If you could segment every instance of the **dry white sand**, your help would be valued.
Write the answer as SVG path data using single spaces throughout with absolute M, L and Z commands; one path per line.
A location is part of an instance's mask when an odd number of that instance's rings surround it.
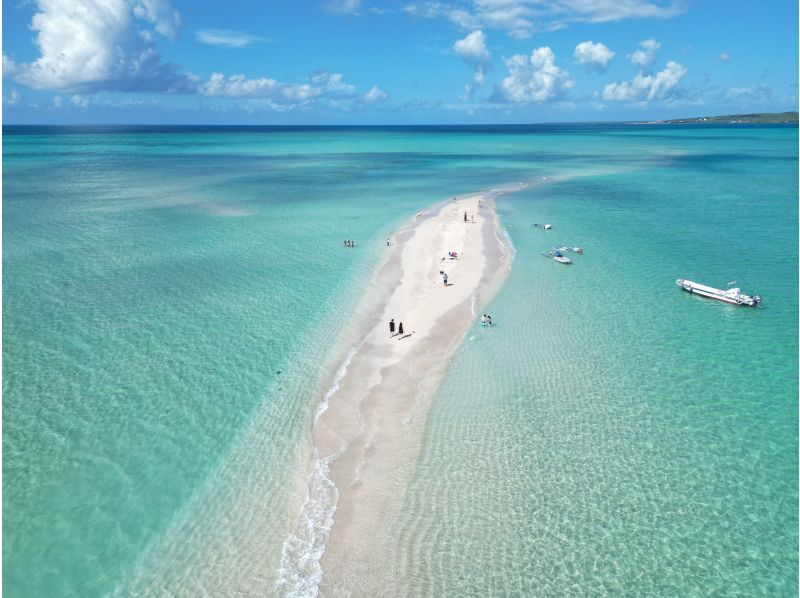
M 391 595 L 390 528 L 401 506 L 405 490 L 418 456 L 428 407 L 458 345 L 492 295 L 502 283 L 510 267 L 511 254 L 503 243 L 491 193 L 459 198 L 418 217 L 413 225 L 396 235 L 378 279 L 384 287 L 385 303 L 380 321 L 370 330 L 357 350 L 328 405 L 313 426 L 313 439 L 321 459 L 335 455 L 329 474 L 339 493 L 333 524 L 321 562 L 325 573 L 320 590 L 323 595 Z M 404 335 L 389 336 L 389 319 L 403 323 Z M 449 286 L 444 286 L 440 270 L 447 273 Z M 458 259 L 448 259 L 449 251 L 458 252 Z

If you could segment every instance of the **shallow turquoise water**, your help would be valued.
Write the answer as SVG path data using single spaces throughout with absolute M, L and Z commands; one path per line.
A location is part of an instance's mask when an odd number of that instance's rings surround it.
M 460 595 L 625 592 L 636 594 L 797 593 L 797 130 L 789 128 L 661 128 L 581 126 L 486 129 L 174 129 L 4 129 L 3 310 L 4 590 L 9 596 L 106 594 L 141 572 L 144 554 L 176 569 L 191 567 L 166 539 L 177 520 L 191 521 L 244 486 L 257 484 L 259 500 L 280 514 L 288 499 L 287 481 L 302 459 L 314 401 L 361 288 L 378 261 L 386 234 L 414 213 L 443 198 L 513 182 L 560 176 L 499 200 L 500 213 L 517 251 L 512 277 L 489 309 L 499 326 L 470 333 L 434 403 L 422 458 L 403 513 L 397 514 L 399 576 L 408 594 Z M 688 296 L 673 285 L 679 275 L 720 286 L 731 279 L 765 297 L 762 309 L 746 311 Z M 221 493 L 209 491 L 219 471 L 246 454 L 251 432 L 259 438 L 257 467 Z M 287 529 L 276 515 L 252 558 L 273 574 Z M 584 245 L 587 253 L 567 269 L 538 255 L 564 241 Z M 549 233 L 530 230 L 530 222 L 553 222 Z M 347 237 L 360 242 L 354 251 L 341 247 Z M 244 515 L 229 526 L 253 525 Z
M 488 310 L 497 326 L 491 329 L 474 328 L 457 356 L 433 406 L 422 457 L 399 524 L 398 577 L 404 580 L 404 593 L 416 595 L 797 595 L 797 159 L 794 133 L 689 130 L 669 134 L 680 152 L 665 165 L 614 175 L 577 178 L 500 199 L 500 213 L 518 252 L 510 281 Z M 690 277 L 719 287 L 736 278 L 747 292 L 757 290 L 765 297 L 763 307 L 752 311 L 690 296 L 673 285 L 677 277 Z M 540 257 L 539 252 L 564 242 L 585 247 L 568 268 Z M 552 222 L 552 231 L 531 230 L 530 222 Z

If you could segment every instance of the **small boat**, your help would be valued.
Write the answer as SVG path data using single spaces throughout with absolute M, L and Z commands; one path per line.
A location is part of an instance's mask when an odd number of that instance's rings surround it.
M 689 280 L 683 279 L 677 279 L 676 284 L 689 293 L 722 301 L 730 304 L 755 307 L 762 301 L 760 295 L 756 294 L 752 296 L 742 294 L 739 288 L 730 288 L 726 290 L 718 289 Z M 735 284 L 734 282 L 728 284 Z
M 571 260 L 565 256 L 563 254 L 560 250 L 552 250 L 546 253 L 541 253 L 545 257 L 551 258 L 556 261 L 563 264 L 572 264 Z
M 535 223 L 534 222 L 533 227 L 538 228 L 545 230 L 549 230 L 553 227 L 549 224 L 539 224 Z
M 565 245 L 558 248 L 557 247 L 558 251 L 562 251 L 563 252 L 567 251 L 571 251 L 575 253 L 582 254 L 584 250 L 581 247 Z
M 571 264 L 571 260 L 565 256 L 560 252 L 556 251 L 553 257 L 553 259 L 556 261 L 563 264 Z

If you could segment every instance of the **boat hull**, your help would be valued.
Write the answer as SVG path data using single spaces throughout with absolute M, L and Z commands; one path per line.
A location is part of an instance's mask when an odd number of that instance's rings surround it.
M 751 307 L 755 307 L 759 304 L 761 299 L 759 295 L 750 296 L 740 293 L 738 289 L 734 289 L 727 291 L 710 287 L 682 279 L 677 279 L 676 284 L 689 293 L 703 297 L 720 301 L 733 305 Z

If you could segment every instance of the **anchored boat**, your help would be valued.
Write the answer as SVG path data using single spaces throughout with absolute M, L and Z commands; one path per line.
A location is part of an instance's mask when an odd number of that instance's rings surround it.
M 552 250 L 546 253 L 541 253 L 545 257 L 551 258 L 556 261 L 563 264 L 572 264 L 571 260 L 567 257 L 563 255 L 563 253 L 559 250 Z
M 545 230 L 549 230 L 553 227 L 549 224 L 539 224 L 535 223 L 531 226 Z
M 677 279 L 676 284 L 686 291 L 690 293 L 718 300 L 735 305 L 749 306 L 753 307 L 758 305 L 761 301 L 760 295 L 749 296 L 742 293 L 739 288 L 730 288 L 726 290 L 718 289 L 689 280 L 683 279 Z M 734 282 L 729 284 L 735 284 L 735 280 Z

